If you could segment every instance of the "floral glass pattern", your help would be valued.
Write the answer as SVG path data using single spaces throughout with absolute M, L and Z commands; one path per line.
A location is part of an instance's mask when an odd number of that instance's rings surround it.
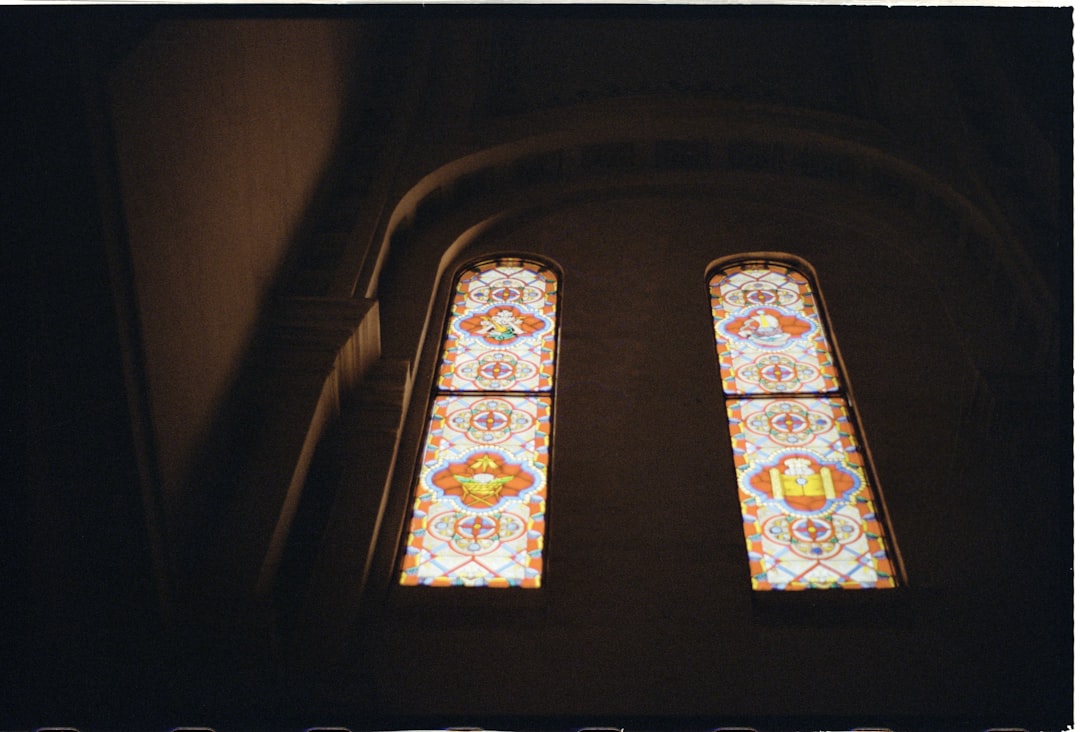
M 709 281 L 716 347 L 725 392 L 753 590 L 856 589 L 896 587 L 897 579 L 875 504 L 870 479 L 831 341 L 808 278 L 786 264 L 759 261 L 738 263 L 714 274 Z
M 557 276 L 550 268 L 533 262 L 506 258 L 481 263 L 462 272 L 457 281 L 447 325 L 410 523 L 400 581 L 404 585 L 511 587 L 538 588 L 541 583 L 556 337 Z

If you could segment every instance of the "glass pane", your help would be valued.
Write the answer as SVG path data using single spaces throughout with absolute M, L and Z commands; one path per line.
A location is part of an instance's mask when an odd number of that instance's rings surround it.
M 551 389 L 554 369 L 556 277 L 553 272 L 538 265 L 505 259 L 482 264 L 462 275 L 456 287 L 437 386 L 441 390 L 470 391 L 543 391 Z
M 551 398 L 497 395 L 481 396 L 447 396 L 435 398 L 415 500 L 400 583 L 405 585 L 523 587 L 540 587 L 550 432 Z
M 878 518 L 859 446 L 843 398 L 782 398 L 732 399 L 727 404 L 753 590 L 792 590 L 816 588 L 887 588 L 896 586 L 895 573 L 886 551 L 882 524 Z
M 725 393 L 732 395 L 831 391 L 838 388 L 835 366 L 808 280 L 798 272 L 780 264 L 749 263 L 715 274 L 709 282 L 714 319 L 714 331 Z

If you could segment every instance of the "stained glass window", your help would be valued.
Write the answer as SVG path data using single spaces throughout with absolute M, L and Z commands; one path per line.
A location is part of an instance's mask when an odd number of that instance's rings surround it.
M 519 259 L 504 258 L 473 265 L 458 276 L 446 328 L 420 470 L 416 485 L 400 581 L 402 585 L 516 587 L 537 588 L 541 582 L 556 345 L 557 276 L 548 266 Z
M 897 586 L 897 574 L 888 549 L 871 482 L 871 478 L 831 339 L 808 277 L 789 265 L 777 262 L 744 261 L 713 273 L 709 282 L 717 352 L 725 394 L 753 590 L 774 590 L 891 588 Z

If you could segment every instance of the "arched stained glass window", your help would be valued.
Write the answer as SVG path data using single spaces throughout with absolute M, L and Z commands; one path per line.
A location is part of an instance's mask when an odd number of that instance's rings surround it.
M 753 590 L 773 590 L 889 588 L 897 586 L 897 573 L 888 551 L 883 522 L 876 509 L 870 473 L 830 335 L 808 277 L 787 263 L 743 260 L 713 273 L 709 281 L 716 345 L 725 393 Z
M 416 485 L 400 581 L 402 585 L 517 587 L 537 588 L 541 581 L 556 350 L 557 275 L 549 266 L 516 258 L 503 258 L 474 264 L 458 276 L 446 328 L 420 470 Z

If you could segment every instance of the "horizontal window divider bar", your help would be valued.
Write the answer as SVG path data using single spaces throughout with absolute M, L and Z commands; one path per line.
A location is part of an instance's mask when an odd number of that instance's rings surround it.
M 807 391 L 801 392 L 779 393 L 727 394 L 725 396 L 727 400 L 761 399 L 788 398 L 823 398 L 834 397 L 847 398 L 845 391 L 839 390 L 835 391 Z
M 553 396 L 553 390 L 533 391 L 492 391 L 452 390 L 437 390 L 434 394 L 435 397 L 443 396 L 458 397 L 482 397 L 487 396 L 496 397 L 517 396 L 528 397 Z

